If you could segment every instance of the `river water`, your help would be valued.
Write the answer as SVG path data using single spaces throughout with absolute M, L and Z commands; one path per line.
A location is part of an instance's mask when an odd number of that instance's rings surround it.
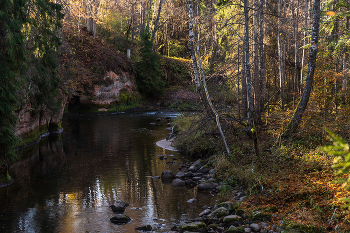
M 189 162 L 179 152 L 167 150 L 157 146 L 156 142 L 165 138 L 171 132 L 167 125 L 166 117 L 176 117 L 176 114 L 169 112 L 134 112 L 132 113 L 100 114 L 69 114 L 64 116 L 62 126 L 64 130 L 61 134 L 48 136 L 35 145 L 22 151 L 22 159 L 11 166 L 10 172 L 16 181 L 11 185 L 0 189 L 0 232 L 137 232 L 134 228 L 150 224 L 156 228 L 156 232 L 166 232 L 176 223 L 197 217 L 204 207 L 216 203 L 214 194 L 197 192 L 195 187 L 174 188 L 172 184 L 152 177 L 161 175 L 163 170 L 171 170 L 176 174 L 178 168 Z M 117 199 L 130 203 L 125 212 L 133 221 L 123 225 L 115 225 L 108 220 L 115 215 L 108 206 L 114 204 Z M 199 202 L 193 204 L 186 201 L 195 197 Z M 158 154 L 167 156 L 168 160 L 159 160 Z M 159 117 L 163 121 L 156 121 Z

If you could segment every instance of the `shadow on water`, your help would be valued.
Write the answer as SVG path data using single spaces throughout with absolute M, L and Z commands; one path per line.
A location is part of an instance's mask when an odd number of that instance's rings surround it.
M 174 188 L 170 182 L 164 182 L 160 179 L 153 179 L 152 176 L 160 176 L 163 170 L 173 170 L 175 174 L 179 167 L 188 162 L 180 153 L 164 149 L 156 146 L 156 142 L 163 139 L 169 135 L 170 130 L 166 128 L 167 117 L 176 117 L 174 113 L 149 112 L 147 113 L 124 113 L 99 115 L 95 114 L 85 115 L 75 114 L 65 115 L 62 125 L 65 130 L 58 136 L 51 135 L 33 146 L 21 152 L 23 159 L 12 165 L 9 172 L 15 176 L 15 183 L 10 186 L 0 189 L 0 232 L 88 232 L 92 231 L 111 232 L 137 232 L 133 228 L 149 224 L 158 227 L 160 233 L 168 230 L 177 222 L 196 217 L 203 210 L 202 206 L 213 204 L 216 200 L 211 193 L 198 193 L 196 188 Z M 115 215 L 109 208 L 117 200 L 127 201 L 130 205 L 124 212 L 133 220 L 125 225 L 115 225 L 108 220 Z M 192 198 L 198 199 L 197 204 L 191 204 L 186 201 Z M 160 160 L 157 154 L 167 155 L 168 160 Z

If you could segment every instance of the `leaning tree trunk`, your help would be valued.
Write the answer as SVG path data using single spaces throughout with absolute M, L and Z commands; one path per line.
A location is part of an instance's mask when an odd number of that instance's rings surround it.
M 296 96 L 296 95 L 298 87 L 298 35 L 299 31 L 298 27 L 299 9 L 299 0 L 297 2 L 297 4 L 295 16 L 295 23 L 294 34 L 295 38 L 294 45 L 294 52 L 295 58 L 294 56 L 295 68 L 293 84 L 294 93 L 293 94 L 295 100 Z
M 307 71 L 307 75 L 303 92 L 302 97 L 294 113 L 285 130 L 281 136 L 287 138 L 291 136 L 296 130 L 298 126 L 302 119 L 302 117 L 307 106 L 311 92 L 313 82 L 313 78 L 315 69 L 318 49 L 319 32 L 320 16 L 320 0 L 314 0 L 313 7 L 313 24 L 312 31 L 311 46 L 310 50 L 308 67 Z
M 305 48 L 307 41 L 306 36 L 307 34 L 305 29 L 304 31 L 303 48 L 302 52 L 301 67 L 300 77 L 300 81 L 299 85 L 300 93 L 302 92 L 303 76 L 303 69 L 305 57 Z M 305 16 L 304 28 L 307 28 L 308 26 L 308 19 L 309 3 L 310 2 L 306 1 L 306 5 Z
M 202 77 L 203 85 L 205 93 L 205 96 L 207 103 L 210 107 L 215 116 L 218 129 L 222 137 L 227 153 L 230 154 L 230 150 L 229 149 L 224 135 L 221 126 L 219 116 L 214 107 L 209 96 L 209 94 L 207 89 L 205 75 L 203 70 L 201 61 L 200 56 L 199 45 L 197 42 L 197 46 L 198 60 Z M 200 80 L 198 72 L 198 68 L 197 64 L 196 55 L 194 49 L 194 41 L 195 35 L 193 29 L 193 15 L 192 4 L 192 0 L 189 0 L 188 6 L 189 10 L 190 20 L 189 30 L 190 38 L 190 46 L 195 75 L 197 86 L 201 86 Z M 202 96 L 204 94 L 201 94 L 201 98 Z
M 196 55 L 194 47 L 194 43 L 195 37 L 193 29 L 193 15 L 192 4 L 192 0 L 190 0 L 188 4 L 190 20 L 189 21 L 189 33 L 190 45 L 190 49 L 192 61 L 196 87 L 204 106 L 206 107 L 205 102 L 205 98 L 201 84 L 199 76 L 197 61 Z

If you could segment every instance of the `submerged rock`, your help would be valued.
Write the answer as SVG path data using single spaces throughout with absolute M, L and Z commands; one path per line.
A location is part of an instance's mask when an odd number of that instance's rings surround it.
M 132 219 L 126 215 L 122 214 L 117 214 L 117 215 L 111 218 L 110 221 L 115 224 L 123 224 L 127 223 Z
M 135 228 L 135 230 L 142 231 L 152 231 L 153 230 L 151 225 L 145 225 L 147 226 L 143 226 Z

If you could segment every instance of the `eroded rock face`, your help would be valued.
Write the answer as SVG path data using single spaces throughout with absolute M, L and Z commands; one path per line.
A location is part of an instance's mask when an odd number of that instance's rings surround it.
M 31 132 L 35 130 L 39 127 L 45 127 L 48 131 L 51 127 L 52 130 L 57 130 L 58 126 L 62 119 L 65 107 L 67 103 L 68 96 L 63 93 L 62 90 L 56 99 L 61 100 L 61 104 L 57 113 L 54 113 L 44 105 L 38 108 L 33 113 L 33 107 L 29 104 L 22 106 L 21 110 L 17 114 L 18 120 L 15 126 L 14 135 L 18 137 L 22 137 L 22 136 Z
M 130 73 L 121 71 L 121 74 L 118 75 L 112 71 L 108 71 L 104 79 L 106 83 L 110 83 L 109 85 L 105 84 L 106 85 L 93 85 L 93 90 L 91 90 L 90 96 L 86 96 L 82 95 L 80 97 L 80 104 L 85 105 L 109 105 L 116 102 L 121 101 L 120 96 L 123 91 L 127 92 L 133 96 L 136 94 L 136 85 L 133 77 Z

